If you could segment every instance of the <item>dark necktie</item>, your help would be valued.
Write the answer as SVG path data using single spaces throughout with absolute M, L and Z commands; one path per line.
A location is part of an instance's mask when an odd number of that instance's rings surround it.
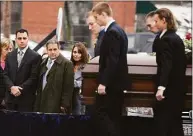
M 47 83 L 47 76 L 50 70 L 52 65 L 50 64 L 52 64 L 52 60 L 50 59 L 48 59 L 47 66 L 46 64 L 47 70 L 45 74 L 44 73 L 43 80 L 42 89 L 43 91 Z
M 23 56 L 24 52 L 20 50 L 18 53 L 17 58 L 18 64 L 18 68 L 20 66 Z

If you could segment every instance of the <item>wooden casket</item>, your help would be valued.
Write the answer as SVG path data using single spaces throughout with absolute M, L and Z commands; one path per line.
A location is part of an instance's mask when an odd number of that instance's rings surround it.
M 157 66 L 156 62 L 155 57 L 147 54 L 127 54 L 127 62 L 129 70 L 128 74 L 130 75 L 132 83 L 131 90 L 127 91 L 124 91 L 125 96 L 124 99 L 124 106 L 127 107 L 152 107 L 153 101 L 155 97 L 154 91 L 155 87 L 154 84 L 154 80 L 157 70 Z M 83 94 L 82 102 L 87 105 L 93 104 L 95 96 L 95 92 L 97 88 L 97 84 L 96 79 L 98 74 L 98 70 L 99 66 L 98 65 L 99 57 L 95 57 L 86 65 L 82 73 L 83 77 L 82 90 L 82 96 Z M 188 85 L 188 92 L 186 92 L 186 101 L 184 107 L 184 109 L 192 109 L 192 65 L 188 65 L 187 67 L 186 74 Z

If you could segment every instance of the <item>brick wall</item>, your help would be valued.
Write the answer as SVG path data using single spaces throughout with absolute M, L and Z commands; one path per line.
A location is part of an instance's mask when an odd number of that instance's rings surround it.
M 22 27 L 28 29 L 30 36 L 31 39 L 37 42 L 39 42 L 45 37 L 53 30 L 56 28 L 57 22 L 58 9 L 61 7 L 63 8 L 64 6 L 64 2 L 26 2 L 27 1 L 23 2 L 22 21 Z
M 114 1 L 109 2 L 111 1 L 108 2 L 111 7 L 113 11 L 113 16 L 117 23 L 127 32 L 134 32 L 135 30 L 135 20 L 136 6 L 136 2 L 134 1 L 120 1 L 122 2 Z M 98 3 L 98 1 L 95 1 L 94 4 Z
M 39 42 L 45 37 L 54 29 L 56 28 L 57 22 L 58 9 L 61 7 L 64 7 L 64 2 L 60 1 L 54 2 L 47 2 L 49 1 L 43 2 L 31 2 L 23 1 L 22 14 L 22 27 L 28 29 L 30 34 L 30 38 L 35 41 Z M 126 32 L 134 32 L 135 30 L 135 9 L 136 2 L 134 1 L 111 2 L 108 3 L 111 5 L 115 19 Z M 95 5 L 98 2 L 94 2 Z

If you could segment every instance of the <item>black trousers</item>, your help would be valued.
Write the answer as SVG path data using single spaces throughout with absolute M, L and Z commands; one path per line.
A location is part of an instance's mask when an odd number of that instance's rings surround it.
M 23 112 L 33 112 L 33 105 L 21 105 L 13 103 L 6 103 L 6 108 L 7 110 L 11 110 Z
M 74 88 L 72 98 L 72 114 L 75 115 L 81 115 L 81 100 L 79 92 L 80 88 Z
M 4 109 L 6 108 L 2 105 L 0 105 L 0 109 Z
M 182 108 L 180 108 L 182 104 L 179 104 L 180 98 L 177 102 L 177 99 L 175 103 L 175 101 L 171 101 L 166 99 L 163 100 L 158 102 L 157 100 L 155 107 L 154 108 L 154 127 L 155 127 L 154 131 L 154 135 L 159 136 L 184 136 L 183 128 L 182 124 L 182 120 L 181 116 L 182 112 Z
M 124 100 L 123 97 L 123 91 L 121 90 L 110 89 L 106 90 L 107 94 L 106 95 L 102 95 L 96 94 L 96 96 L 94 108 L 92 113 L 93 123 L 94 121 L 95 134 L 98 136 L 120 136 L 121 134 L 120 124 L 121 122 L 122 108 Z

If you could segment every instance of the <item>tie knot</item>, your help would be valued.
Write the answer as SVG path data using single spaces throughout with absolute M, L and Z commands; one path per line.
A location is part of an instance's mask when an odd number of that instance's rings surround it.
M 52 62 L 52 60 L 50 59 L 48 59 L 48 64 L 51 64 Z
M 20 50 L 18 53 L 21 57 L 23 55 L 23 51 Z
M 51 68 L 52 60 L 50 59 L 48 59 L 47 66 L 48 70 L 49 69 Z

